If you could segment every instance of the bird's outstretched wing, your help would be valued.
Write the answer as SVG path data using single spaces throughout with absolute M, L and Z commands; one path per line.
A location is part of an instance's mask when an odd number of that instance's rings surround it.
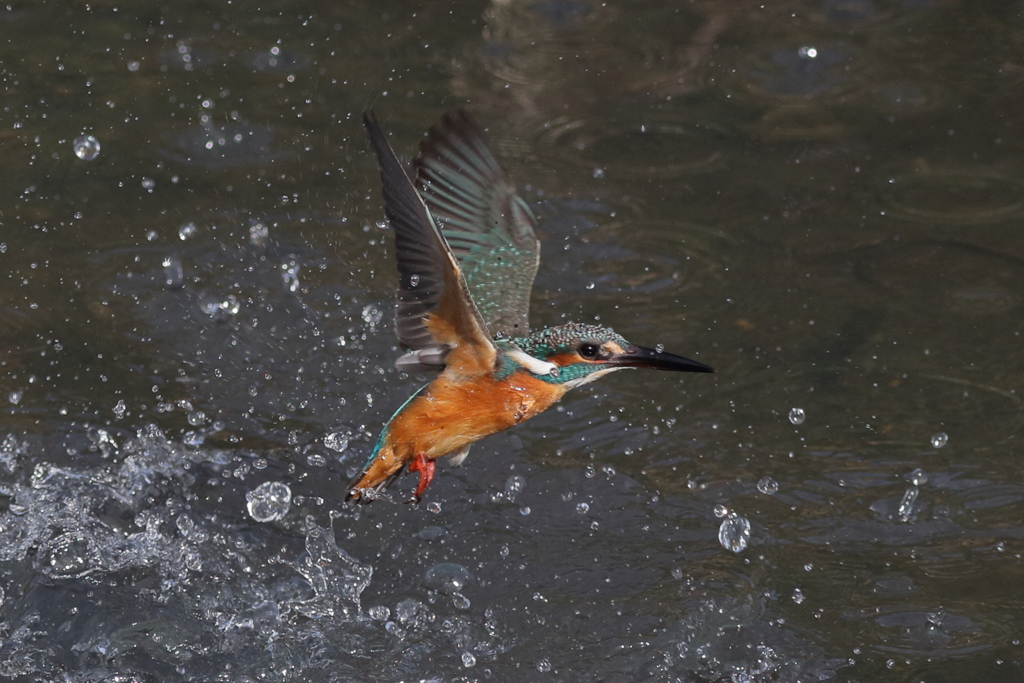
M 489 147 L 483 132 L 462 109 L 447 113 L 429 132 L 414 163 L 417 187 L 432 216 L 440 222 L 444 234 L 461 267 L 474 301 L 492 335 L 510 337 L 529 335 L 528 318 L 531 288 L 538 268 L 540 247 L 535 230 L 536 220 L 527 205 L 518 195 Z
M 471 375 L 493 370 L 497 350 L 484 322 L 472 299 L 456 258 L 426 206 L 399 162 L 372 112 L 368 110 L 363 113 L 363 122 L 378 158 L 383 189 L 385 213 L 394 232 L 399 275 L 396 332 L 400 342 L 413 351 L 410 367 L 417 365 L 416 352 L 430 361 L 424 364 L 427 368 L 438 369 L 455 364 L 457 370 Z

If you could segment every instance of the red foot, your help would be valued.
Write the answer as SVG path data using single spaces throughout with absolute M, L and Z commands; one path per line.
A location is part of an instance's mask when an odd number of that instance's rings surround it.
M 423 494 L 434 478 L 436 464 L 433 460 L 429 460 L 422 454 L 417 454 L 416 458 L 408 468 L 408 472 L 420 472 L 420 477 L 416 490 L 409 502 L 415 503 L 419 502 Z

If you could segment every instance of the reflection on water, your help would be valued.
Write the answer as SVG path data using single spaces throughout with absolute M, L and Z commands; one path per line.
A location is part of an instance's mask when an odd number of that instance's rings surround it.
M 598 681 L 1021 680 L 1023 488 L 1020 471 L 1024 250 L 1021 246 L 1020 18 L 1013 7 L 921 0 L 853 0 L 779 3 L 546 1 L 359 5 L 299 1 L 278 7 L 225 3 L 158 7 L 14 5 L 0 12 L 10 36 L 3 74 L 0 290 L 0 678 L 21 681 L 351 680 L 464 681 Z M 705 380 L 624 373 L 573 395 L 529 424 L 478 444 L 465 467 L 442 467 L 422 507 L 400 505 L 413 481 L 364 510 L 343 507 L 338 491 L 369 453 L 381 424 L 424 379 L 394 372 L 392 237 L 383 229 L 375 165 L 356 121 L 370 103 L 396 132 L 395 148 L 410 150 L 444 109 L 464 103 L 479 117 L 540 220 L 543 258 L 533 299 L 535 324 L 601 320 L 642 344 L 695 352 L 719 371 Z

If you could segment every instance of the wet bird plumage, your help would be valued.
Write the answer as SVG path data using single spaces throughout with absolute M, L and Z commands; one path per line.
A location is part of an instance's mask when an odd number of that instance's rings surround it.
M 440 371 L 440 375 L 405 402 L 388 422 L 362 472 L 349 484 L 347 499 L 368 502 L 378 496 L 406 467 L 421 474 L 413 500 L 418 500 L 432 479 L 435 459 L 446 456 L 461 463 L 473 443 L 543 412 L 571 389 L 612 371 L 630 367 L 710 373 L 710 367 L 675 355 L 633 345 L 609 328 L 572 323 L 530 333 L 528 323 L 529 296 L 540 258 L 534 217 L 499 165 L 482 132 L 463 111 L 450 112 L 428 134 L 414 163 L 416 185 L 408 178 L 371 111 L 362 118 L 379 161 L 386 217 L 394 231 L 399 275 L 396 333 L 406 351 L 395 363 L 403 371 Z

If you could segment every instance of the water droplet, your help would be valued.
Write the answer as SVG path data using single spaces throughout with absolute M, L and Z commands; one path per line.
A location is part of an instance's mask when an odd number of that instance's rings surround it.
M 175 521 L 177 527 L 182 536 L 187 537 L 192 533 L 195 527 L 195 523 L 190 517 L 185 514 L 179 514 Z
M 432 541 L 444 535 L 445 531 L 441 527 L 430 525 L 422 528 L 416 535 L 418 537 L 428 541 Z
M 9 402 L 13 405 L 18 405 L 21 401 L 23 397 L 23 391 L 19 390 L 16 390 L 9 393 L 8 398 Z
M 281 264 L 282 278 L 287 290 L 294 293 L 299 291 L 300 285 L 298 274 L 300 270 L 300 265 L 297 260 L 293 258 L 289 258 Z
M 531 510 L 529 506 L 524 506 L 519 509 L 520 514 L 523 516 L 528 516 L 531 514 Z
M 184 280 L 183 267 L 180 259 L 176 256 L 169 256 L 163 259 L 162 264 L 164 271 L 166 286 L 170 289 L 181 289 L 184 285 Z
M 905 522 L 909 521 L 913 513 L 914 506 L 919 494 L 919 490 L 917 486 L 910 486 L 904 494 L 902 498 L 897 511 L 897 515 L 900 520 Z
M 546 673 L 552 671 L 552 666 L 550 660 L 545 658 L 538 661 L 536 665 L 537 670 L 542 673 Z
M 269 228 L 263 223 L 258 221 L 250 223 L 249 232 L 249 237 L 250 243 L 257 247 L 261 247 L 265 246 L 269 235 Z
M 584 471 L 586 478 L 593 478 L 596 474 L 596 470 L 594 466 L 588 464 Z
M 504 488 L 504 495 L 509 502 L 513 502 L 524 489 L 526 484 L 526 481 L 524 477 L 517 475 L 512 475 L 506 480 Z
M 94 450 L 99 451 L 104 458 L 109 457 L 117 451 L 118 445 L 111 435 L 106 429 L 98 428 L 90 428 L 87 433 Z
M 99 141 L 93 135 L 83 135 L 73 140 L 73 146 L 74 152 L 79 159 L 86 161 L 91 161 L 97 157 L 101 148 Z
M 764 476 L 757 482 L 757 488 L 762 494 L 769 495 L 775 494 L 778 490 L 778 484 L 771 476 Z
M 586 514 L 589 510 L 589 504 L 585 502 L 581 502 L 577 504 L 576 509 L 579 514 Z
M 381 321 L 383 317 L 382 311 L 372 304 L 364 307 L 362 311 L 361 316 L 364 321 L 372 326 L 375 325 Z
M 198 230 L 196 225 L 191 222 L 186 222 L 179 227 L 178 235 L 180 240 L 184 241 L 193 237 L 196 235 Z
M 499 549 L 499 556 L 502 558 L 507 558 L 510 552 L 510 550 L 507 545 L 502 545 Z
M 263 458 L 256 458 L 253 462 L 253 468 L 257 470 L 261 470 L 265 469 L 268 465 L 268 461 Z
M 440 563 L 428 569 L 424 576 L 424 581 L 427 586 L 443 594 L 450 595 L 462 591 L 472 578 L 470 572 L 460 564 L 452 563 Z
M 905 477 L 908 480 L 915 486 L 922 486 L 928 482 L 928 477 L 926 473 L 919 468 L 916 468 Z
M 935 449 L 941 448 L 947 444 L 948 440 L 948 436 L 945 432 L 940 432 L 935 434 L 931 438 L 931 444 Z
M 226 320 L 235 315 L 237 315 L 240 309 L 240 304 L 237 298 L 233 295 L 229 295 L 226 299 L 219 301 L 207 299 L 200 303 L 201 310 L 212 318 L 221 321 Z
M 390 618 L 391 610 L 387 606 L 381 605 L 375 605 L 368 608 L 367 613 L 371 619 L 379 621 L 386 621 Z
M 247 492 L 246 496 L 248 512 L 253 519 L 259 522 L 271 522 L 282 518 L 288 513 L 292 496 L 289 486 L 281 482 L 265 482 L 252 491 Z
M 433 514 L 439 514 L 442 510 L 442 505 L 438 502 L 431 502 L 426 505 L 427 511 Z
M 741 516 L 734 516 L 726 519 L 721 523 L 719 530 L 718 539 L 721 545 L 728 550 L 737 553 L 741 552 L 747 547 L 750 535 L 750 522 Z
M 141 179 L 141 184 L 143 188 L 150 192 L 154 189 L 156 184 L 154 179 L 147 177 Z
M 603 179 L 605 176 L 605 170 L 601 168 L 594 168 L 592 173 L 595 179 Z
M 806 418 L 805 412 L 802 408 L 794 407 L 789 412 L 788 416 L 789 420 L 792 424 L 797 425 L 803 424 Z
M 452 596 L 453 605 L 456 609 L 465 610 L 469 609 L 471 605 L 471 601 L 461 593 L 456 592 Z
M 137 72 L 141 66 L 139 61 L 134 60 L 127 62 L 127 67 L 130 72 Z
M 345 451 L 349 444 L 349 436 L 340 432 L 326 434 L 324 440 L 324 444 L 327 448 L 340 453 Z
M 802 604 L 805 600 L 805 596 L 800 588 L 794 588 L 791 597 L 792 601 L 796 604 Z
M 312 467 L 322 467 L 326 466 L 327 462 L 325 457 L 319 454 L 314 453 L 307 456 L 307 464 Z
M 207 421 L 207 417 L 203 411 L 192 411 L 187 416 L 187 420 L 191 426 L 199 426 L 203 424 Z
M 719 504 L 714 507 L 713 511 L 714 515 L 718 518 L 723 518 L 727 517 L 730 513 L 729 509 L 724 505 Z
M 411 289 L 417 287 L 420 281 L 420 276 L 417 274 L 413 274 L 410 276 L 409 285 Z
M 468 652 L 463 652 L 461 657 L 464 668 L 470 668 L 476 665 L 476 658 L 472 653 Z
M 811 46 L 803 46 L 799 48 L 798 53 L 801 57 L 811 59 L 815 59 L 818 55 L 818 50 Z

